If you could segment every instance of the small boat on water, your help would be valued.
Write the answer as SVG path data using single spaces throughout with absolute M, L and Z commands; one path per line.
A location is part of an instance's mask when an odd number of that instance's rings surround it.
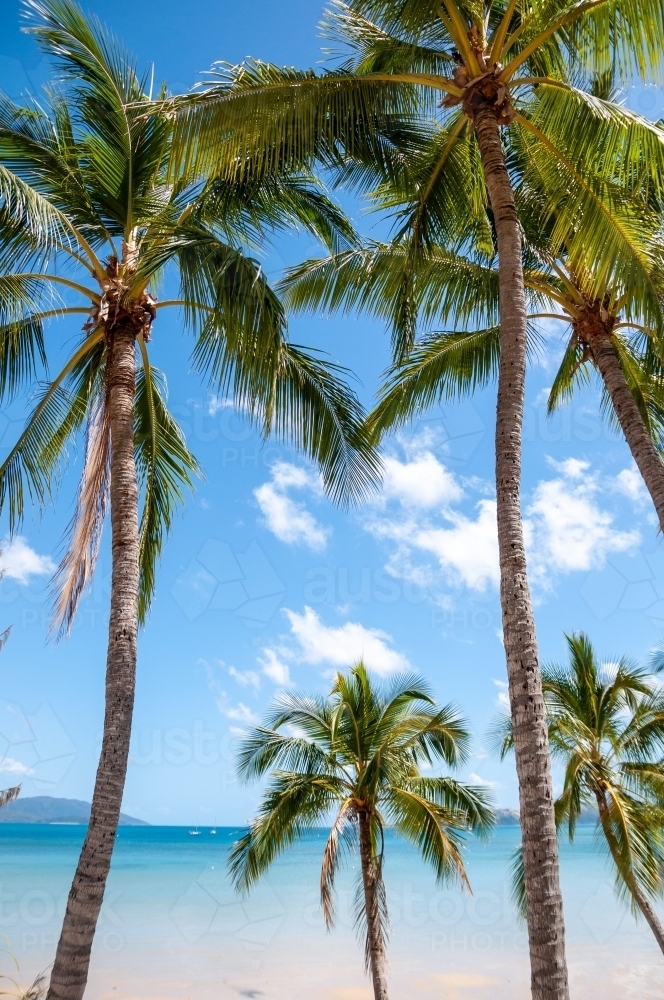
M 200 836 L 200 830 L 197 822 L 196 828 L 192 829 L 189 830 L 189 835 L 192 836 Z

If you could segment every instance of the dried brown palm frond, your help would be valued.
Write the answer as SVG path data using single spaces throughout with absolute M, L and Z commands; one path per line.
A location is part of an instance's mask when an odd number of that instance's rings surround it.
M 94 571 L 108 502 L 110 473 L 110 425 L 106 406 L 100 403 L 91 410 L 88 420 L 85 459 L 76 510 L 70 526 L 68 548 L 54 578 L 54 584 L 57 592 L 53 626 L 66 633 L 70 630 L 80 598 Z

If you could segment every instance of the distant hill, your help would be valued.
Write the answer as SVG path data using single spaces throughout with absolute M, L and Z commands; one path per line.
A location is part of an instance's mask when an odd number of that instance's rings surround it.
M 496 825 L 500 826 L 511 825 L 520 825 L 519 809 L 500 808 L 495 810 L 496 821 Z M 579 824 L 588 824 L 597 822 L 597 812 L 590 809 L 583 809 L 579 818 Z
M 6 806 L 0 809 L 0 823 L 24 823 L 47 824 L 52 823 L 79 824 L 88 825 L 91 807 L 90 803 L 75 799 L 59 798 L 48 796 L 35 796 L 33 797 L 19 798 Z M 148 824 L 142 820 L 120 813 L 120 825 L 143 826 Z
M 519 825 L 520 821 L 518 809 L 500 808 L 495 810 L 496 825 L 500 826 L 507 825 Z

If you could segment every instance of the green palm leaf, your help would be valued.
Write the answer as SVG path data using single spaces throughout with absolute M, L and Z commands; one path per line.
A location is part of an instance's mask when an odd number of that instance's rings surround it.
M 165 539 L 171 528 L 177 506 L 184 502 L 184 488 L 193 488 L 193 476 L 201 474 L 198 463 L 187 447 L 184 435 L 167 408 L 165 377 L 150 365 L 143 345 L 143 366 L 137 374 L 135 409 L 135 444 L 137 473 L 144 492 L 143 509 L 140 524 L 140 541 L 139 556 L 140 578 L 139 621 L 144 624 L 152 600 L 156 584 L 156 567 Z

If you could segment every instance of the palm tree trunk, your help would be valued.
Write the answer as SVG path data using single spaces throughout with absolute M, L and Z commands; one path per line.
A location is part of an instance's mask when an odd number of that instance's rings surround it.
M 388 994 L 386 972 L 386 961 L 383 931 L 381 920 L 379 893 L 381 888 L 380 883 L 381 876 L 373 854 L 370 827 L 370 817 L 367 811 L 359 811 L 359 822 L 360 855 L 364 893 L 367 934 L 367 964 L 371 973 L 375 1000 L 388 1000 Z
M 647 897 L 646 897 L 635 884 L 632 889 L 632 894 L 634 899 L 642 914 L 648 923 L 663 954 L 664 954 L 664 929 L 655 911 Z
M 128 758 L 135 687 L 138 591 L 138 493 L 134 455 L 134 369 L 135 331 L 128 326 L 113 329 L 107 378 L 109 415 L 111 431 L 111 468 L 112 582 L 106 676 L 106 704 L 101 754 L 96 777 L 89 825 L 68 899 L 66 911 L 50 982 L 47 1000 L 81 1000 L 86 986 L 92 943 L 108 876 L 122 801 Z
M 650 927 L 661 950 L 664 955 L 664 928 L 649 900 L 641 890 L 633 875 L 627 876 L 620 854 L 619 846 L 611 826 L 608 805 L 605 794 L 601 792 L 596 792 L 596 797 L 600 821 L 605 838 L 615 865 L 619 873 L 626 883 L 627 887 L 635 902 Z
M 523 279 L 521 234 L 511 185 L 504 157 L 495 107 L 481 103 L 473 115 L 497 235 L 499 263 L 500 327 L 500 356 L 496 434 L 496 484 L 502 615 L 519 791 L 533 1000 L 568 1000 L 569 994 L 565 949 L 563 909 L 561 896 L 549 748 L 534 620 L 528 584 L 520 501 L 521 451 L 526 362 L 526 305 Z
M 664 465 L 654 445 L 628 384 L 621 364 L 613 345 L 611 333 L 607 330 L 588 339 L 595 364 L 601 376 L 612 401 L 613 407 L 634 460 L 650 494 L 658 516 L 660 528 L 664 533 Z

